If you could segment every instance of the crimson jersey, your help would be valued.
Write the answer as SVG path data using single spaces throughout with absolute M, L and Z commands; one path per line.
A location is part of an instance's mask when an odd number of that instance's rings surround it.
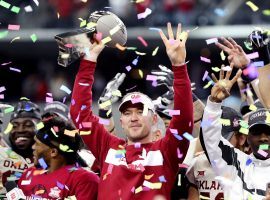
M 223 191 L 220 184 L 219 183 L 215 178 L 216 176 L 205 154 L 201 152 L 201 154 L 193 158 L 191 165 L 189 167 L 186 175 L 190 183 L 192 183 L 198 190 L 202 199 L 204 198 L 202 197 L 209 197 L 206 199 L 215 200 L 219 200 L 224 199 L 223 195 Z
M 34 167 L 30 168 L 24 172 L 18 183 L 19 188 L 20 188 L 28 199 L 35 197 L 42 199 L 63 199 L 68 197 L 75 196 L 77 200 L 83 200 L 88 199 L 92 200 L 97 198 L 97 193 L 99 180 L 98 176 L 91 172 L 85 170 L 81 168 L 77 168 L 74 166 L 65 166 L 51 173 L 47 173 L 46 170 L 40 170 Z

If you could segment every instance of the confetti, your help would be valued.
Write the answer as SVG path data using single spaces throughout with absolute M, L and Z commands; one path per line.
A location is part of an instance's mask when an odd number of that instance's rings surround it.
M 8 30 L 16 30 L 14 31 L 20 30 L 20 25 L 15 25 L 9 24 L 8 26 Z
M 231 71 L 233 69 L 229 66 L 226 66 L 221 68 L 223 71 Z
M 270 10 L 268 9 L 269 10 L 264 10 L 262 11 L 263 15 L 270 16 Z
M 135 148 L 141 148 L 141 143 L 140 142 L 136 142 L 134 145 Z
M 152 52 L 152 56 L 155 56 L 157 53 L 159 49 L 159 47 L 156 47 L 154 51 Z
M 145 175 L 145 179 L 148 180 L 149 180 L 155 175 L 153 174 L 149 175 Z
M 223 50 L 222 50 L 220 54 L 222 60 L 224 61 L 226 58 L 226 57 Z
M 110 100 L 108 100 L 100 104 L 99 105 L 100 108 L 103 109 L 107 107 L 112 105 Z
M 219 72 L 220 70 L 220 68 L 216 67 L 212 67 L 211 69 L 215 72 Z
M 15 6 L 12 6 L 11 11 L 17 14 L 20 12 L 20 8 Z
M 112 95 L 115 96 L 121 97 L 122 95 L 120 91 L 118 90 L 114 90 L 113 92 L 112 90 Z
M 8 123 L 8 125 L 4 132 L 4 134 L 6 134 L 10 133 L 13 127 L 14 126 L 10 123 Z
M 79 134 L 82 135 L 90 135 L 91 133 L 91 131 L 80 131 Z
M 115 165 L 109 164 L 108 168 L 107 169 L 107 174 L 112 174 L 113 166 Z
M 0 99 L 4 99 L 4 94 L 0 94 Z
M 110 36 L 108 36 L 100 41 L 104 44 L 105 44 L 111 41 L 112 40 Z
M 250 59 L 254 59 L 259 57 L 259 56 L 258 52 L 253 52 L 255 53 L 247 54 L 248 59 L 249 58 Z
M 178 130 L 176 129 L 170 129 L 170 132 L 174 134 L 178 134 Z
M 29 185 L 31 182 L 31 180 L 22 180 L 21 183 L 21 185 Z
M 139 193 L 139 192 L 143 191 L 143 190 L 142 186 L 139 187 L 135 189 L 135 194 Z
M 202 79 L 204 82 L 205 80 L 206 79 L 208 75 L 208 71 L 205 71 L 204 75 Z
M 239 124 L 241 127 L 248 129 L 249 126 L 248 123 L 243 120 L 241 120 Z
M 222 125 L 226 126 L 230 126 L 231 124 L 231 123 L 229 119 L 224 119 L 220 118 L 219 121 Z
M 118 25 L 116 26 L 110 30 L 110 35 L 114 35 L 116 32 L 120 30 L 120 26 Z
M 257 109 L 257 107 L 253 104 L 252 103 L 249 107 L 250 110 L 252 111 L 256 111 Z
M 145 55 L 147 54 L 142 52 L 136 51 L 134 52 L 138 55 L 144 56 Z
M 216 8 L 214 11 L 214 13 L 221 17 L 225 16 L 226 13 L 225 10 L 224 10 L 220 8 Z
M 194 137 L 190 134 L 186 132 L 183 134 L 183 138 L 184 137 L 188 140 L 190 141 L 194 139 Z
M 4 66 L 12 63 L 13 62 L 9 62 L 5 63 L 3 63 L 0 65 Z
M 127 50 L 136 50 L 138 48 L 136 47 L 127 47 Z
M 3 8 L 10 9 L 8 8 L 12 5 L 8 3 L 3 0 L 0 1 L 0 6 L 5 7 Z
M 39 7 L 39 3 L 38 0 L 33 0 L 37 7 L 38 5 Z
M 12 106 L 8 108 L 7 107 L 4 111 L 4 114 L 10 113 L 14 111 L 14 107 Z
M 31 6 L 29 5 L 25 7 L 24 8 L 25 12 L 32 12 L 33 10 Z
M 207 197 L 200 194 L 199 197 L 199 199 L 208 200 L 210 200 L 210 197 Z
M 37 37 L 36 34 L 32 34 L 30 37 L 34 43 L 37 41 Z
M 144 105 L 143 108 L 143 114 L 141 115 L 146 116 L 148 115 L 148 108 L 149 110 L 148 106 Z
M 179 148 L 177 148 L 177 156 L 179 159 L 183 158 L 183 154 L 181 153 Z
M 269 145 L 267 144 L 261 144 L 259 147 L 259 149 L 264 150 L 268 150 L 269 149 Z
M 152 81 L 156 81 L 157 80 L 157 76 L 153 75 L 147 75 L 146 80 Z
M 259 9 L 253 2 L 249 1 L 247 1 L 246 4 L 247 5 L 251 8 L 253 12 L 255 12 Z
M 202 62 L 203 61 L 209 63 L 211 63 L 211 60 L 201 56 L 200 58 Z
M 86 28 L 89 29 L 90 29 L 96 26 L 97 24 L 93 22 L 89 22 L 88 24 L 87 22 Z
M 43 122 L 39 122 L 36 126 L 36 129 L 39 130 L 43 128 L 44 126 Z
M 241 127 L 239 131 L 241 133 L 245 135 L 248 135 L 249 130 L 247 128 Z
M 91 128 L 92 126 L 92 122 L 82 122 L 82 127 L 85 128 Z
M 62 190 L 64 189 L 64 185 L 57 181 L 56 185 L 58 185 L 56 186 Z
M 64 85 L 61 85 L 60 90 L 61 90 L 67 93 L 67 94 L 71 94 L 71 90 Z
M 256 67 L 263 67 L 264 65 L 264 61 L 256 61 L 258 62 L 253 62 L 252 65 Z
M 245 44 L 246 49 L 251 50 L 252 50 L 252 44 L 250 42 L 244 41 L 244 46 Z
M 74 151 L 70 149 L 68 145 L 66 145 L 60 144 L 59 147 L 60 150 L 64 152 L 72 152 Z
M 110 125 L 110 120 L 101 118 L 99 118 L 99 123 L 107 126 Z
M 12 72 L 13 71 L 20 73 L 21 73 L 21 70 L 16 68 L 11 67 L 9 68 Z
M 143 72 L 140 68 L 138 71 L 141 78 L 143 78 Z
M 212 39 L 207 39 L 206 41 L 207 45 L 214 43 L 217 43 L 218 41 L 218 39 L 216 38 L 210 38 Z
M 39 158 L 41 159 L 38 159 L 38 161 L 40 165 L 43 169 L 47 169 L 48 166 L 43 158 Z
M 179 135 L 177 134 L 173 134 L 175 137 L 176 138 L 180 141 L 184 139 Z
M 146 8 L 146 10 L 142 13 L 137 14 L 137 18 L 139 19 L 143 19 L 150 15 L 152 12 L 152 10 L 148 8 Z
M 3 86 L 1 86 L 0 89 L 0 93 L 6 90 L 7 89 Z
M 130 71 L 132 69 L 131 66 L 127 66 L 126 69 L 128 71 Z
M 8 35 L 9 31 L 4 31 L 0 32 L 0 39 L 4 38 Z
M 176 115 L 180 115 L 180 110 L 169 110 L 169 115 L 172 116 Z
M 53 98 L 51 97 L 46 97 L 46 103 L 52 103 L 53 102 Z
M 213 84 L 214 86 L 214 82 L 213 81 L 209 81 L 203 88 L 203 89 L 207 89 L 208 88 Z
M 260 149 L 256 152 L 266 158 L 268 155 L 269 154 L 261 149 Z

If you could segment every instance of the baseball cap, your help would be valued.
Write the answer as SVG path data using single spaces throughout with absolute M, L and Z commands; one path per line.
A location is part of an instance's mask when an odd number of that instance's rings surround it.
M 61 102 L 57 101 L 53 101 L 52 103 L 48 103 L 44 108 L 44 115 L 43 113 L 42 117 L 46 117 L 47 115 L 51 115 L 55 114 L 60 117 L 67 121 L 68 121 L 69 117 L 69 110 L 68 106 Z
M 230 120 L 230 125 L 228 126 L 222 125 L 222 132 L 221 130 L 222 135 L 225 139 L 230 140 L 236 130 L 237 133 L 240 129 L 240 120 L 242 120 L 242 118 L 241 114 L 232 108 L 226 106 L 222 106 L 222 113 L 221 118 L 224 119 Z
M 118 108 L 120 112 L 123 112 L 125 108 L 126 108 L 132 105 L 133 104 L 138 104 L 138 103 L 142 104 L 154 112 L 155 112 L 154 104 L 153 103 L 151 99 L 151 98 L 144 94 L 139 92 L 131 92 L 133 93 L 129 93 L 123 97 L 122 101 L 119 106 L 119 108 Z
M 252 112 L 252 110 L 250 110 L 250 104 L 249 104 L 245 101 L 241 103 L 240 107 L 240 111 L 243 116 L 249 113 L 250 112 Z M 254 104 L 257 108 L 263 108 L 263 106 L 260 101 L 258 101 L 256 100 Z
M 161 117 L 171 120 L 172 118 L 171 114 L 170 116 L 169 113 L 169 109 L 158 107 L 157 106 L 156 111 L 160 117 Z
M 34 118 L 40 120 L 41 118 L 41 113 L 38 105 L 37 105 L 29 100 L 30 99 L 25 98 L 21 98 L 17 105 L 15 107 L 10 120 L 12 120 L 18 118 Z
M 248 122 L 249 128 L 250 129 L 254 129 L 258 127 L 259 126 L 264 126 L 270 128 L 270 113 L 268 109 L 262 108 L 260 109 L 259 109 L 250 114 Z

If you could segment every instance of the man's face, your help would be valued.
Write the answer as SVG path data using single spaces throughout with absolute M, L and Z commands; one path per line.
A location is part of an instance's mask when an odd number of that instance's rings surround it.
M 146 143 L 151 142 L 151 136 L 150 132 L 152 126 L 156 120 L 156 116 L 152 113 L 153 112 L 148 110 L 147 115 L 143 116 L 143 106 L 140 104 L 135 104 L 130 107 L 124 110 L 121 115 L 120 121 L 123 129 L 128 138 L 129 142 L 133 143 L 137 142 Z
M 36 129 L 35 125 L 36 123 L 34 119 L 30 118 L 19 118 L 12 120 L 11 123 L 13 126 L 13 127 L 10 133 L 10 137 L 11 143 L 21 150 L 25 150 L 31 148 L 34 142 L 34 138 Z
M 259 127 L 257 128 L 249 131 L 248 140 L 248 142 L 250 146 L 252 151 L 256 157 L 262 160 L 264 160 L 270 158 L 270 152 L 269 148 L 270 144 L 270 128 Z M 265 157 L 259 153 L 258 154 L 258 150 L 260 150 L 260 146 L 263 145 L 268 145 L 268 149 L 266 150 L 262 150 L 264 151 L 267 153 L 269 154 Z
M 32 145 L 33 153 L 34 165 L 37 166 L 39 166 L 39 164 L 38 160 L 42 158 L 44 159 L 44 160 L 47 164 L 48 165 L 50 158 L 50 147 L 44 144 L 39 140 L 35 137 L 34 136 L 34 140 L 35 142 L 33 146 Z
M 165 125 L 166 129 L 169 127 L 170 123 L 171 120 L 164 117 L 162 117 L 162 119 Z

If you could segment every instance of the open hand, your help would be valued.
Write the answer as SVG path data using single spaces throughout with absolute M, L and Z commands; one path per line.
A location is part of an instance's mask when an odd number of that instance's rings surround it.
M 214 102 L 220 102 L 229 96 L 230 96 L 230 91 L 233 85 L 241 75 L 242 71 L 243 70 L 239 69 L 236 75 L 230 80 L 230 76 L 232 72 L 233 66 L 232 62 L 230 66 L 231 68 L 231 70 L 227 72 L 225 78 L 224 77 L 224 70 L 221 69 L 219 77 L 219 81 L 214 74 L 212 74 L 212 78 L 215 83 L 216 84 L 212 87 L 211 92 L 210 100 Z
M 176 35 L 176 39 L 175 39 L 171 25 L 171 23 L 167 23 L 167 29 L 169 38 L 167 38 L 164 34 L 162 30 L 159 32 L 164 44 L 165 45 L 167 54 L 173 66 L 179 66 L 185 63 L 186 55 L 186 46 L 185 46 L 187 38 L 188 38 L 188 32 L 181 32 L 181 24 L 178 24 L 177 32 Z
M 230 64 L 233 63 L 235 67 L 240 68 L 246 67 L 250 62 L 250 59 L 249 59 L 244 51 L 241 46 L 240 46 L 231 38 L 225 39 L 227 38 L 221 38 L 221 39 L 223 42 L 223 44 L 222 44 L 218 42 L 216 44 L 217 46 L 228 54 L 228 60 Z

